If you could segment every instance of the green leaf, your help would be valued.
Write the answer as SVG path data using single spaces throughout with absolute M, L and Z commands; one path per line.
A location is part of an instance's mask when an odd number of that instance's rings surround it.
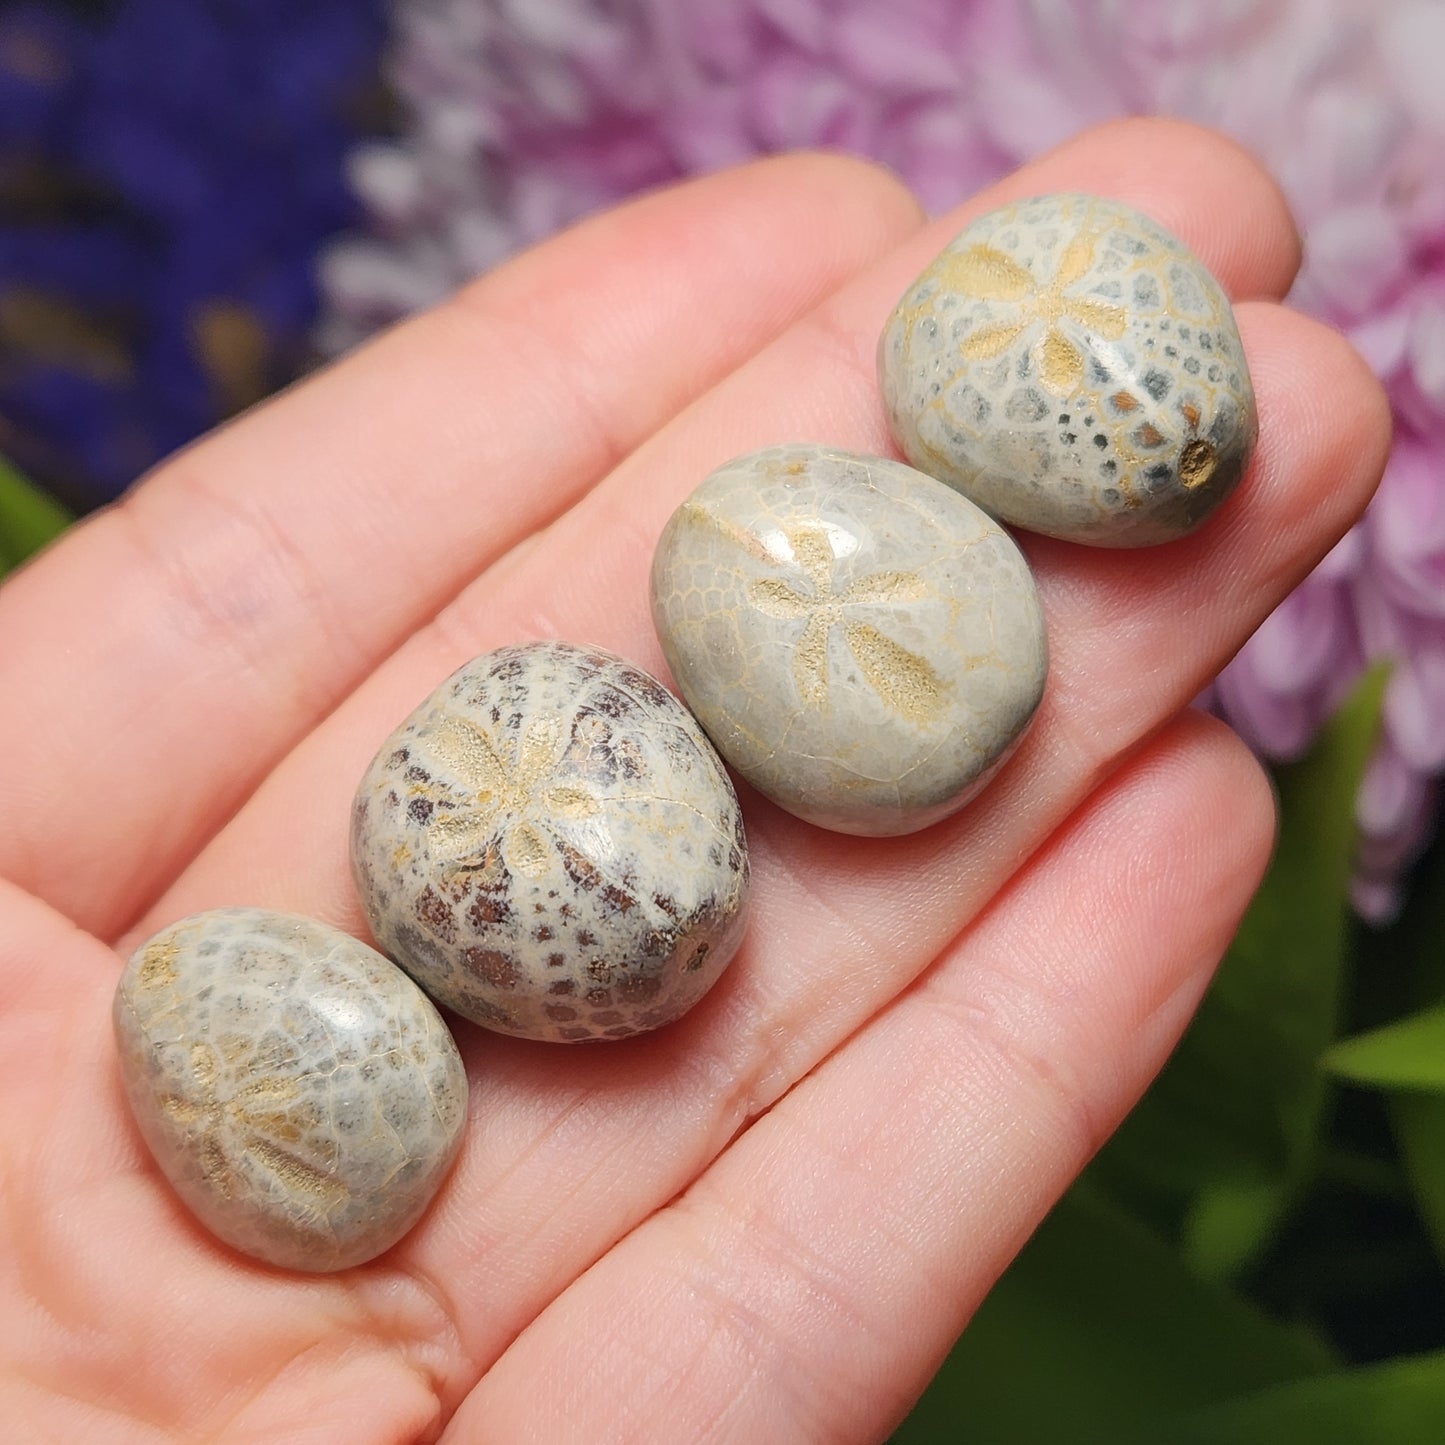
M 1424 856 L 1407 877 L 1403 910 L 1398 918 L 1385 927 L 1361 930 L 1357 940 L 1357 966 L 1363 985 L 1357 992 L 1352 1006 L 1360 1028 L 1373 1028 L 1432 1004 L 1445 1003 L 1445 947 L 1441 947 L 1441 899 L 1445 897 L 1445 831 L 1438 830 Z
M 1437 1005 L 1394 1023 L 1341 1042 L 1325 1053 L 1321 1065 L 1326 1071 L 1357 1084 L 1388 1091 L 1390 1120 L 1419 1215 L 1430 1235 L 1437 1257 L 1445 1262 L 1445 1005 Z
M 1391 1124 L 1400 1148 L 1401 1158 L 1413 1195 L 1417 1212 L 1430 1237 L 1437 1259 L 1445 1263 L 1445 1098 L 1435 1094 L 1401 1092 L 1392 1096 L 1389 1102 Z
M 64 508 L 27 480 L 8 463 L 0 458 L 0 575 L 16 566 L 64 530 L 71 518 Z
M 1414 872 L 1403 915 L 1387 928 L 1364 936 L 1360 966 L 1364 984 L 1356 1008 L 1369 1023 L 1412 1010 L 1412 1015 L 1336 1045 L 1325 1057 L 1323 1065 L 1341 1077 L 1389 1093 L 1386 1106 L 1402 1165 L 1421 1221 L 1430 1237 L 1437 1260 L 1445 1265 L 1445 1099 L 1439 1098 L 1445 1066 L 1431 1056 L 1431 1048 L 1442 1049 L 1437 1029 L 1445 1010 L 1445 949 L 1441 946 L 1441 899 L 1445 897 L 1445 833 L 1439 833 Z
M 1380 1088 L 1445 1092 L 1445 1005 L 1441 1005 L 1337 1044 L 1325 1053 L 1320 1063 L 1329 1072 L 1357 1083 Z
M 967 1439 L 971 1445 L 1061 1445 L 1112 1438 L 1117 1430 L 1333 1367 L 1328 1351 L 1311 1336 L 1268 1319 L 1225 1288 L 1200 1280 L 1155 1236 L 1084 1183 L 1066 1196 L 992 1292 L 917 1407 L 894 1437 L 896 1445 L 933 1445 L 942 1440 Z
M 1273 1234 L 1287 1202 L 1275 1178 L 1252 1179 L 1221 1177 L 1201 1190 L 1194 1201 L 1186 1220 L 1185 1251 L 1193 1267 L 1203 1278 L 1230 1279 L 1240 1269 L 1241 1257 L 1253 1252 L 1256 1242 Z
M 1195 1023 L 1168 1068 L 1095 1165 L 1095 1175 L 1122 1201 L 1183 1242 L 1193 1267 L 1212 1277 L 1235 1278 L 1264 1248 L 1312 1168 L 1330 1085 L 1316 1065 L 1339 1031 L 1353 920 L 1347 893 L 1355 845 L 1354 798 L 1377 732 L 1386 671 L 1379 669 L 1368 675 L 1350 702 L 1329 723 L 1306 760 L 1277 770 L 1281 830 L 1275 858 Z
M 1428 1445 L 1445 1437 L 1445 1353 L 1436 1353 L 1343 1371 L 1285 1384 L 1190 1415 L 1149 1437 L 1153 1441 L 1167 1440 L 1172 1445 Z

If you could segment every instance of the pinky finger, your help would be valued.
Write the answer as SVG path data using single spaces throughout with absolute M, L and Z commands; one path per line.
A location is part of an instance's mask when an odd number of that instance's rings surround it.
M 1176 723 L 1105 785 L 927 974 L 748 1130 L 684 1195 L 642 1225 L 571 1286 L 516 1340 L 459 1411 L 448 1438 L 469 1439 L 472 1426 L 509 1440 L 870 1441 L 884 1437 L 907 1411 L 990 1286 L 1155 1074 L 1176 1042 L 1263 871 L 1272 837 L 1272 800 L 1260 770 L 1236 739 L 1215 722 L 1193 714 Z

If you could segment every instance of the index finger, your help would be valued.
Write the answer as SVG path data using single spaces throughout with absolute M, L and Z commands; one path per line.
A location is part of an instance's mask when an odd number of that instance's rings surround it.
M 282 753 L 402 640 L 496 557 L 567 508 L 642 439 L 919 222 L 917 203 L 880 169 L 838 157 L 796 156 L 745 167 L 663 192 L 593 220 L 526 255 L 170 462 L 119 507 L 94 519 L 0 591 L 0 794 L 7 798 L 7 828 L 0 833 L 0 872 L 94 931 L 112 935 L 145 907 Z

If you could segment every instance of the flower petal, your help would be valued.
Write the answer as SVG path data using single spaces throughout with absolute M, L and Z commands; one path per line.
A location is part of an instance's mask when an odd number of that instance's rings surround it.
M 845 637 L 865 679 L 888 705 L 909 720 L 919 724 L 933 722 L 944 712 L 947 686 L 926 660 L 898 644 L 869 624 L 845 622 Z
M 1079 280 L 1093 263 L 1096 237 L 1091 232 L 1085 231 L 1074 237 L 1067 245 L 1060 259 L 1053 284 L 1051 289 L 1057 292 Z
M 428 741 L 432 752 L 465 786 L 477 793 L 500 791 L 507 781 L 507 770 L 488 735 L 468 719 L 449 716 Z
M 851 584 L 839 600 L 843 603 L 888 603 L 920 600 L 927 593 L 927 586 L 916 573 L 899 571 L 880 571 L 861 578 Z
M 781 579 L 762 579 L 753 583 L 749 590 L 748 599 L 752 606 L 766 616 L 781 620 L 796 620 L 808 616 L 813 603 L 796 592 Z
M 833 574 L 836 560 L 829 534 L 820 527 L 805 527 L 787 530 L 786 534 L 795 558 L 809 576 L 819 600 L 831 597 L 833 590 Z
M 1068 396 L 1081 384 L 1084 374 L 1084 362 L 1080 351 L 1056 328 L 1050 328 L 1040 348 L 1040 375 L 1047 386 L 1061 396 Z
M 1001 354 L 1025 331 L 1030 323 L 1026 322 L 985 327 L 966 338 L 959 348 L 965 357 L 975 360 L 987 360 Z
M 814 706 L 821 706 L 827 698 L 828 668 L 827 650 L 829 627 L 815 615 L 810 621 L 796 647 L 794 658 L 794 678 L 799 696 L 804 703 Z
M 456 862 L 478 852 L 491 840 L 495 833 L 495 816 L 490 813 L 483 815 L 467 812 L 445 813 L 435 817 L 426 830 L 427 845 L 432 861 L 445 864 Z
M 557 785 L 546 790 L 542 796 L 542 803 L 548 813 L 559 817 L 578 818 L 592 817 L 600 810 L 600 804 L 595 795 L 583 788 L 565 785 Z
M 1085 298 L 1065 298 L 1062 309 L 1068 316 L 1093 334 L 1112 340 L 1123 336 L 1127 322 L 1126 313 L 1123 307 L 1107 302 Z
M 977 299 L 1004 301 L 1019 301 L 1036 294 L 1039 288 L 1031 273 L 1003 252 L 983 243 L 943 257 L 939 265 L 939 280 L 942 285 Z
M 523 822 L 508 832 L 502 839 L 501 850 L 508 869 L 513 873 L 533 879 L 543 876 L 548 870 L 553 849 L 542 829 L 529 822 Z

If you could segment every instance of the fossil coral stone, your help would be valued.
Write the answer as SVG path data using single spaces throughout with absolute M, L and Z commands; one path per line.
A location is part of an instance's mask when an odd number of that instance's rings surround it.
M 1252 387 L 1233 313 L 1220 287 L 1185 246 L 1148 217 L 1120 203 L 1084 195 L 1058 194 L 1027 200 L 989 213 L 967 227 L 906 293 L 883 330 L 878 357 L 883 394 L 895 434 L 907 459 L 1013 525 L 1089 544 L 1128 547 L 1170 541 L 1198 526 L 1235 488 L 1248 462 L 1258 426 Z
M 389 1249 L 417 1221 L 440 1186 L 459 1148 L 467 1107 L 467 1082 L 456 1046 L 438 1011 L 409 978 L 385 957 L 348 935 L 310 919 L 252 908 L 227 908 L 187 917 L 156 934 L 129 959 L 115 996 L 114 1019 L 124 1086 L 140 1130 L 164 1174 L 200 1221 L 227 1244 L 268 1263 L 295 1270 L 331 1271 L 362 1263 Z
M 564 1042 L 621 1038 L 667 1024 L 692 1006 L 715 982 L 742 940 L 749 875 L 741 813 L 729 778 L 698 724 L 660 682 L 612 653 L 557 641 L 506 647 L 477 658 L 449 678 L 383 745 L 356 792 L 352 824 L 352 870 L 376 939 L 441 1003 L 486 1027 L 529 1038 Z
M 652 572 L 652 608 L 663 649 L 682 694 L 729 763 L 748 781 L 788 810 L 823 827 L 863 835 L 902 834 L 927 826 L 964 805 L 1018 740 L 1040 701 L 1046 674 L 1046 636 L 1039 598 L 1024 559 L 1002 527 L 950 488 L 900 463 L 813 445 L 791 445 L 736 458 L 709 476 L 670 518 L 657 545 Z

